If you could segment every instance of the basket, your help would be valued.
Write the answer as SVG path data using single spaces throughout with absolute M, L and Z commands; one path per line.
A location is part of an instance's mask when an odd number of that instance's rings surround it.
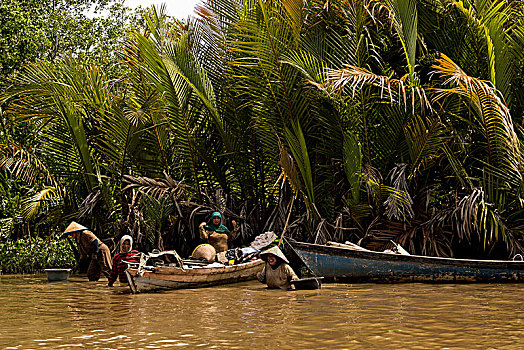
M 305 278 L 296 280 L 292 280 L 291 279 L 290 284 L 294 285 L 295 289 L 300 290 L 306 290 L 321 289 L 321 281 L 324 277 L 314 277 L 312 278 Z

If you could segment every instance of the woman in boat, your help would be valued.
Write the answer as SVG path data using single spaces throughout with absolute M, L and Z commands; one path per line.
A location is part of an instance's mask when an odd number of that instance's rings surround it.
M 111 256 L 109 248 L 103 243 L 90 231 L 84 226 L 73 221 L 66 229 L 63 234 L 63 236 L 71 235 L 77 243 L 80 257 L 80 261 L 91 259 L 87 271 L 87 276 L 90 281 L 98 281 L 102 272 L 108 278 L 111 270 Z
M 262 283 L 267 284 L 268 288 L 283 289 L 287 290 L 292 289 L 290 282 L 292 280 L 297 280 L 298 278 L 293 269 L 289 266 L 289 262 L 287 259 L 278 247 L 274 247 L 260 254 L 260 258 L 267 262 L 266 263 L 262 271 L 257 274 L 257 279 Z
M 228 250 L 228 243 L 231 244 L 232 240 L 236 237 L 237 227 L 236 221 L 232 220 L 233 227 L 233 231 L 230 231 L 226 226 L 222 224 L 222 215 L 218 212 L 213 212 L 211 218 L 211 223 L 209 224 L 202 222 L 199 227 L 200 235 L 201 239 L 206 240 L 216 251 L 218 253 Z
M 108 286 L 112 286 L 118 277 L 121 285 L 127 285 L 128 281 L 125 272 L 128 266 L 127 262 L 135 263 L 139 262 L 137 256 L 139 252 L 136 250 L 132 250 L 133 241 L 132 237 L 128 235 L 124 235 L 120 240 L 119 244 L 119 248 L 120 252 L 113 257 L 113 267 L 110 275 L 108 279 Z

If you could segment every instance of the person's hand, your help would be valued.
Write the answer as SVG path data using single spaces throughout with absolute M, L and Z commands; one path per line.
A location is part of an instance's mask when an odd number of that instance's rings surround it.
M 206 222 L 203 222 L 198 226 L 203 227 L 206 225 Z
M 232 224 L 234 229 L 238 228 L 237 227 L 237 224 L 235 220 L 232 220 Z

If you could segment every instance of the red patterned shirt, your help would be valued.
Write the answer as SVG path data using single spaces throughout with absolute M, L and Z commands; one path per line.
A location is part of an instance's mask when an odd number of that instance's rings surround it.
M 108 284 L 111 285 L 116 281 L 117 277 L 119 277 L 119 281 L 123 283 L 128 283 L 125 271 L 128 267 L 128 264 L 125 262 L 131 262 L 138 263 L 139 259 L 138 252 L 137 250 L 132 250 L 126 253 L 119 253 L 114 256 L 113 261 L 113 265 L 110 276 L 108 280 Z

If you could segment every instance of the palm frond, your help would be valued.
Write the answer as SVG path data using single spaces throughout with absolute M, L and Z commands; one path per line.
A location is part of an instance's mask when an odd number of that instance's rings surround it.
M 286 141 L 289 146 L 294 159 L 299 171 L 305 191 L 306 202 L 310 204 L 315 204 L 315 197 L 313 185 L 313 178 L 312 169 L 309 157 L 305 138 L 300 125 L 297 121 L 292 130 L 288 129 L 285 130 Z
M 14 176 L 21 179 L 30 185 L 34 185 L 38 183 L 43 179 L 46 184 L 54 187 L 58 187 L 58 181 L 39 157 L 31 152 L 24 150 L 22 146 L 11 140 L 4 143 L 0 149 L 0 169 L 6 169 Z
M 22 204 L 21 213 L 23 217 L 27 220 L 32 220 L 38 215 L 45 211 L 49 211 L 51 208 L 59 206 L 62 202 L 62 198 L 56 188 L 52 187 L 47 187 L 39 191 L 33 193 L 29 196 L 23 199 L 21 203 Z
M 412 207 L 413 201 L 409 193 L 408 184 L 407 182 L 408 176 L 407 177 L 408 168 L 407 164 L 401 164 L 393 168 L 388 175 L 388 178 L 392 184 L 392 188 L 391 189 L 386 186 L 383 186 L 385 191 L 388 192 L 388 197 L 384 202 L 386 215 L 389 219 L 394 218 L 398 220 L 406 221 L 413 217 L 414 213 Z
M 470 194 L 463 197 L 457 204 L 456 208 L 450 216 L 454 224 L 453 226 L 457 233 L 459 239 L 471 239 L 471 236 L 476 233 L 482 238 L 485 248 L 488 243 L 498 240 L 502 238 L 507 244 L 511 244 L 506 233 L 507 229 L 499 216 L 496 212 L 485 200 L 485 194 L 483 188 L 477 188 Z
M 446 130 L 437 118 L 426 117 L 425 119 L 419 116 L 415 116 L 405 130 L 411 161 L 411 172 L 410 177 L 422 166 L 428 166 L 429 162 L 434 162 L 442 153 L 442 149 L 446 144 L 449 138 L 446 135 Z
M 513 25 L 508 25 L 509 21 L 509 17 L 512 12 L 506 1 L 500 0 L 487 2 L 482 6 L 471 6 L 467 9 L 462 2 L 457 2 L 453 3 L 462 13 L 466 19 L 469 25 L 477 29 L 479 37 L 485 40 L 486 53 L 489 75 L 489 79 L 505 98 L 507 103 L 511 103 L 511 81 L 516 71 L 516 67 L 514 57 L 512 57 L 512 51 L 518 43 L 509 35 L 513 30 Z
M 171 197 L 175 200 L 177 200 L 184 194 L 185 194 L 190 187 L 171 178 L 168 174 L 164 174 L 166 178 L 162 179 L 154 179 L 143 177 L 135 177 L 127 175 L 124 176 L 124 180 L 127 184 L 123 191 L 131 189 L 137 189 L 155 198 L 159 199 L 167 197 Z
M 410 75 L 413 75 L 416 62 L 416 48 L 418 32 L 417 27 L 418 22 L 417 1 L 415 0 L 385 0 L 387 6 L 391 12 L 392 19 L 397 33 L 402 44 L 406 58 L 408 68 Z
M 396 79 L 386 76 L 375 74 L 363 68 L 351 66 L 337 70 L 329 70 L 327 71 L 329 85 L 332 91 L 338 91 L 349 90 L 353 96 L 368 86 L 373 86 L 379 89 L 377 93 L 379 99 L 388 98 L 391 104 L 396 103 L 403 106 L 406 111 L 410 108 L 411 113 L 415 114 L 415 105 L 422 113 L 427 109 L 432 110 L 431 105 L 426 95 L 425 91 L 422 87 L 406 83 L 407 75 L 400 79 Z
M 349 133 L 344 133 L 343 156 L 343 164 L 345 173 L 351 188 L 352 200 L 352 204 L 357 204 L 360 200 L 360 180 L 359 175 L 361 171 L 362 165 L 362 159 L 361 148 L 360 144 L 357 139 L 354 135 Z
M 520 143 L 514 129 L 512 119 L 508 108 L 499 97 L 497 90 L 484 81 L 467 75 L 447 56 L 443 55 L 433 67 L 445 80 L 444 85 L 449 84 L 454 86 L 448 89 L 436 89 L 436 100 L 444 98 L 454 94 L 459 95 L 467 101 L 475 113 L 477 120 L 477 128 L 485 138 L 487 143 L 487 163 L 505 170 L 520 183 L 521 177 L 520 173 L 522 158 L 519 147 Z

